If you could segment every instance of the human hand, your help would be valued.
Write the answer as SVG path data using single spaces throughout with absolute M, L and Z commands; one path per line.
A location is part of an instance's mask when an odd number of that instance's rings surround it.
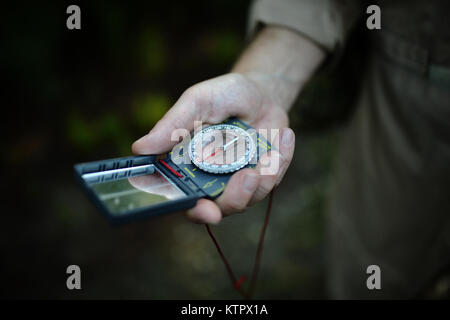
M 288 128 L 288 117 L 284 107 L 278 104 L 265 88 L 263 84 L 268 79 L 261 80 L 257 74 L 250 74 L 230 73 L 195 85 L 184 92 L 175 104 L 155 126 L 148 134 L 135 142 L 132 147 L 133 152 L 137 154 L 161 154 L 170 151 L 179 141 L 171 141 L 172 132 L 177 129 L 183 128 L 190 131 L 194 130 L 194 121 L 200 121 L 207 125 L 220 123 L 231 116 L 235 116 L 257 129 L 280 129 L 278 134 L 273 137 L 266 137 L 271 143 L 277 146 L 277 150 L 273 150 L 263 155 L 254 169 L 242 169 L 232 175 L 222 195 L 214 201 L 206 199 L 200 199 L 194 208 L 187 211 L 187 217 L 194 222 L 203 223 L 217 223 L 225 216 L 244 211 L 247 207 L 265 198 L 275 185 L 281 181 L 292 159 L 295 145 L 295 137 L 293 131 Z M 261 175 L 263 167 L 267 167 L 269 163 L 278 163 L 275 169 L 268 173 Z

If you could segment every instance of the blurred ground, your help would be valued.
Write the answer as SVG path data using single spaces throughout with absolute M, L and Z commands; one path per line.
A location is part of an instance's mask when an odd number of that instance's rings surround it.
M 86 199 L 72 178 L 70 168 L 60 176 L 31 178 L 23 195 L 26 203 L 18 204 L 19 210 L 11 210 L 2 234 L 3 277 L 8 286 L 2 286 L 4 297 L 56 298 L 240 298 L 231 288 L 223 265 L 204 227 L 190 223 L 180 214 L 174 214 L 144 222 L 116 228 L 110 226 Z M 317 137 L 298 137 L 295 160 L 280 188 L 276 190 L 272 214 L 267 234 L 256 298 L 323 298 L 322 264 L 324 200 L 329 186 L 329 167 L 336 142 L 335 135 L 322 135 Z M 221 224 L 213 229 L 237 275 L 250 274 L 266 206 L 265 200 L 244 214 L 225 219 Z M 65 268 L 71 264 L 78 264 L 82 270 L 82 292 L 70 292 L 65 287 Z
M 1 187 L 3 206 L 0 230 L 2 283 L 0 296 L 11 298 L 239 298 L 232 289 L 221 261 L 203 226 L 189 223 L 180 213 L 118 228 L 109 226 L 82 194 L 72 175 L 72 164 L 130 154 L 132 141 L 147 132 L 175 101 L 184 90 L 195 83 L 227 72 L 245 45 L 245 29 L 248 1 L 201 1 L 193 3 L 167 1 L 156 6 L 148 2 L 136 2 L 133 6 L 117 1 L 81 1 L 82 31 L 68 31 L 65 27 L 65 9 L 70 3 L 31 3 L 24 7 L 18 4 L 6 3 L 1 20 L 4 44 L 0 53 L 1 72 L 8 81 L 4 88 L 2 107 L 4 111 L 2 168 L 4 183 Z M 337 139 L 336 124 L 345 118 L 350 101 L 342 98 L 350 95 L 339 88 L 344 82 L 348 91 L 354 90 L 350 83 L 332 78 L 340 72 L 335 70 L 316 78 L 299 100 L 299 105 L 291 113 L 291 122 L 297 133 L 297 144 L 294 163 L 275 194 L 273 211 L 267 235 L 256 298 L 323 298 L 323 221 Z M 237 274 L 248 274 L 251 269 L 266 205 L 264 201 L 244 214 L 225 219 L 214 231 Z M 66 266 L 77 263 L 82 269 L 82 292 L 71 292 L 66 289 Z

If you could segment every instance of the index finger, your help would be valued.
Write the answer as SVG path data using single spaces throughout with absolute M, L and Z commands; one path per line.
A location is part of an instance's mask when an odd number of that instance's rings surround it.
M 230 116 L 238 116 L 244 120 L 254 117 L 257 110 L 248 106 L 259 105 L 258 91 L 244 80 L 242 75 L 234 74 L 228 74 L 199 83 L 185 91 L 176 103 L 156 125 L 148 134 L 135 142 L 132 147 L 133 152 L 137 154 L 161 154 L 169 151 L 180 141 L 172 141 L 171 136 L 175 129 L 183 129 L 188 133 L 194 129 L 194 120 L 202 121 L 207 124 L 214 124 L 219 123 Z

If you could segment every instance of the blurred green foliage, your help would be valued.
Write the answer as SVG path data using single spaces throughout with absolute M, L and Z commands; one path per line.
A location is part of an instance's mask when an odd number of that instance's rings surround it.
M 165 94 L 159 93 L 160 94 L 149 93 L 149 94 L 136 98 L 133 108 L 133 117 L 134 121 L 138 127 L 144 131 L 149 129 L 149 124 L 155 124 L 170 108 L 172 103 L 169 97 Z
M 92 124 L 89 123 L 78 114 L 73 113 L 67 117 L 67 130 L 68 142 L 76 148 L 89 150 L 98 143 L 99 139 L 100 138 Z
M 164 37 L 159 30 L 154 27 L 149 27 L 140 32 L 139 39 L 138 38 L 136 52 L 139 60 L 142 67 L 142 71 L 150 74 L 154 76 L 160 74 L 166 70 L 167 63 L 169 63 L 168 58 L 169 57 L 168 52 L 167 44 Z
M 230 61 L 233 61 L 237 57 L 243 46 L 243 41 L 242 36 L 240 36 L 230 30 L 223 30 L 221 31 L 209 32 L 203 37 L 201 45 L 204 55 L 213 62 L 221 65 L 225 65 L 230 67 Z
M 0 71 L 4 79 L 2 101 L 5 120 L 0 130 L 4 130 L 2 166 L 4 170 L 2 223 L 0 233 L 2 252 L 0 296 L 10 298 L 106 298 L 202 299 L 240 298 L 232 289 L 221 261 L 203 226 L 188 223 L 180 213 L 112 229 L 85 197 L 73 178 L 72 167 L 75 163 L 120 156 L 130 155 L 132 142 L 149 131 L 187 88 L 195 83 L 227 72 L 245 46 L 245 33 L 249 1 L 203 0 L 193 2 L 169 1 L 162 2 L 105 0 L 80 1 L 82 12 L 82 31 L 68 31 L 65 27 L 67 1 L 28 2 L 25 10 L 22 2 L 5 2 L 1 7 L 4 14 L 0 20 L 3 44 L 0 53 Z M 294 160 L 282 183 L 276 190 L 255 298 L 324 298 L 324 218 L 332 177 L 331 171 L 338 144 L 336 129 L 349 117 L 360 81 L 364 51 L 361 39 L 353 39 L 342 56 L 330 58 L 335 64 L 328 64 L 307 86 L 290 113 L 290 122 L 297 134 Z M 260 202 L 244 214 L 225 219 L 214 231 L 237 275 L 248 274 L 251 268 L 267 202 Z M 70 264 L 79 264 L 83 271 L 83 289 L 80 293 L 65 289 L 65 269 Z M 442 279 L 445 286 L 436 288 L 433 294 L 438 296 L 448 289 L 449 279 Z
M 86 117 L 82 117 L 78 112 L 74 111 L 67 118 L 66 132 L 68 144 L 74 148 L 76 152 L 89 153 L 95 148 L 102 144 L 108 144 L 113 146 L 119 155 L 128 155 L 130 152 L 130 146 L 132 141 L 129 130 L 117 114 L 105 114 L 99 119 L 87 119 Z
M 13 2 L 7 4 L 3 21 L 7 43 L 0 52 L 2 73 L 9 81 L 5 86 L 7 110 L 13 113 L 2 129 L 6 131 L 4 166 L 10 169 L 6 174 L 10 215 L 5 218 L 0 240 L 4 245 L 4 285 L 9 297 L 44 298 L 239 298 L 231 288 L 220 260 L 202 226 L 190 224 L 177 214 L 116 229 L 109 227 L 85 198 L 72 176 L 71 168 L 74 163 L 131 154 L 131 143 L 149 131 L 188 87 L 198 82 L 227 72 L 244 47 L 246 23 L 249 1 L 204 1 L 194 2 L 137 2 L 131 5 L 121 1 L 82 1 L 82 30 L 71 32 L 65 28 L 65 3 L 30 3 L 27 11 Z M 275 196 L 274 211 L 268 231 L 257 297 L 272 298 L 323 297 L 322 268 L 323 216 L 337 139 L 333 132 L 322 131 L 319 137 L 299 135 L 294 163 Z M 291 112 L 291 122 L 295 128 L 313 132 L 323 129 L 340 117 L 343 112 L 336 104 L 349 105 L 334 84 L 341 82 L 334 72 L 317 78 L 299 100 L 300 105 Z M 238 274 L 249 273 L 265 207 L 264 202 L 254 207 L 246 214 L 227 219 L 215 230 L 225 251 Z M 60 274 L 73 262 L 86 268 L 85 289 L 78 296 L 64 289 Z

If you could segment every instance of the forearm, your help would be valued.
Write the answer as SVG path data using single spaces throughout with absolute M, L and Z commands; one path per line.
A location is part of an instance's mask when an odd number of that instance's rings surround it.
M 325 55 L 324 50 L 307 38 L 298 33 L 281 27 L 267 26 L 261 31 L 250 45 L 244 52 L 233 68 L 231 72 L 245 74 L 273 99 L 269 102 L 288 110 L 291 106 L 304 84 L 311 76 L 324 59 Z

